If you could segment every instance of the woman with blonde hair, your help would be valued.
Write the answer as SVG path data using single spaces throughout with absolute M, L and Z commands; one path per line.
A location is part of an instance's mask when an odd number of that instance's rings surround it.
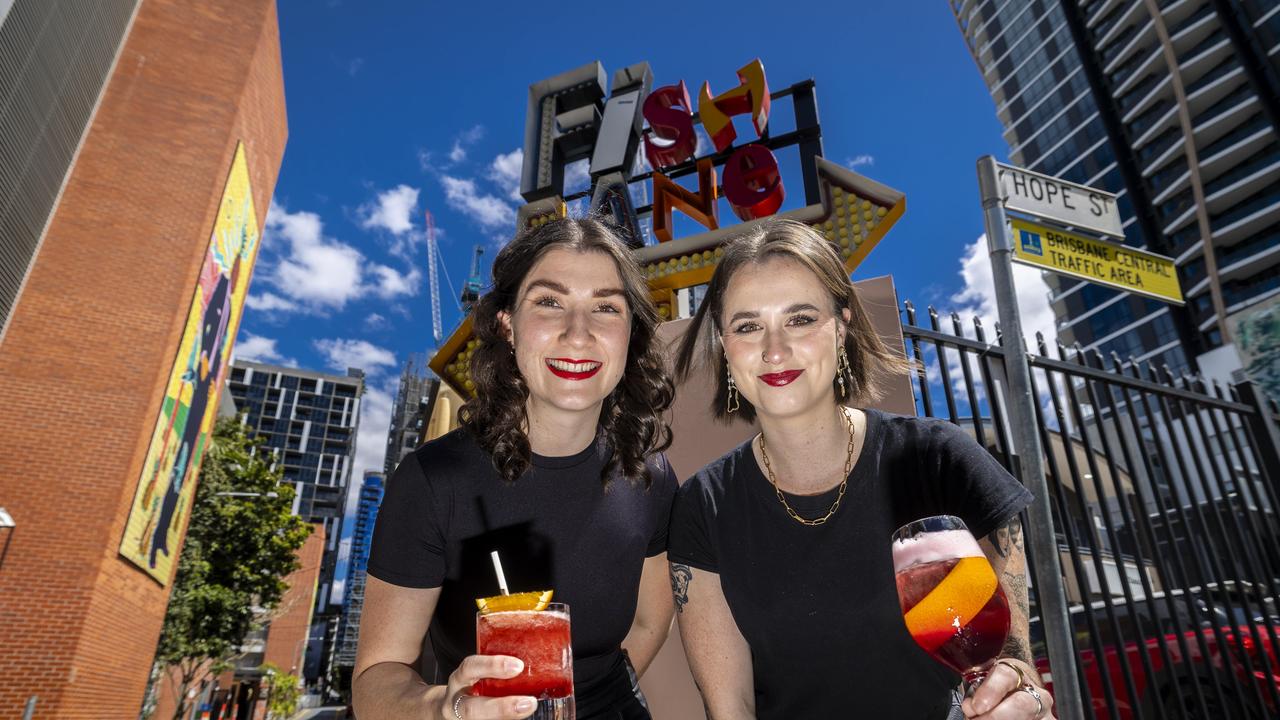
M 980 445 L 946 421 L 899 416 L 855 406 L 878 398 L 885 373 L 907 371 L 907 362 L 880 341 L 834 248 L 812 229 L 796 222 L 773 220 L 761 223 L 727 245 L 677 357 L 676 374 L 686 378 L 704 363 L 710 364 L 715 383 L 714 414 L 723 421 L 758 421 L 762 432 L 699 471 L 679 489 L 673 514 L 669 552 L 673 593 L 686 652 L 710 718 L 945 718 L 953 711 L 988 720 L 1045 717 L 1053 704 L 1039 681 L 1028 646 L 1025 564 L 1019 515 L 1031 497 Z M 999 662 L 961 710 L 952 701 L 959 677 L 918 648 L 905 628 L 896 589 L 890 539 L 895 529 L 920 517 L 959 515 L 978 538 L 1011 599 L 1014 625 Z

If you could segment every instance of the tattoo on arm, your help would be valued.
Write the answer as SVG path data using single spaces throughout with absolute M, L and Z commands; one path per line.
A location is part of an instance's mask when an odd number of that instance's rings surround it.
M 1034 667 L 1034 662 L 1027 638 L 1019 629 L 1024 627 L 1029 614 L 1028 586 L 1026 578 L 1025 547 L 1020 517 L 1016 515 L 987 537 L 1002 562 L 999 569 L 1001 582 L 1016 622 L 1003 648 L 1002 655 L 1019 659 Z
M 671 586 L 675 605 L 677 613 L 682 613 L 684 607 L 688 601 L 688 587 L 692 579 L 692 571 L 688 565 L 676 563 L 670 563 L 669 567 Z
M 1006 560 L 1014 549 L 1022 550 L 1024 546 L 1020 516 L 1015 515 L 1004 525 L 998 528 L 987 537 L 999 556 Z

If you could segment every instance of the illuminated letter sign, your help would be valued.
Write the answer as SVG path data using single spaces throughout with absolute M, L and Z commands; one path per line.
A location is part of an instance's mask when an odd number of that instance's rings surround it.
M 784 192 L 775 157 L 770 150 L 762 145 L 754 144 L 742 147 L 732 155 L 724 166 L 724 193 L 736 216 L 745 221 L 766 217 L 778 211 L 784 199 Z
M 692 106 L 684 80 L 677 85 L 665 86 L 657 89 L 644 101 L 643 116 L 649 123 L 653 133 L 645 139 L 646 157 L 654 171 L 681 163 L 693 157 L 697 141 L 692 118 Z
M 652 218 L 653 232 L 660 242 L 669 242 L 673 239 L 671 229 L 673 208 L 679 208 L 699 223 L 711 230 L 718 229 L 716 173 L 711 158 L 704 158 L 697 163 L 699 192 L 695 194 L 655 170 L 653 175 L 654 187 L 654 196 Z
M 751 114 L 757 136 L 762 137 L 767 127 L 770 105 L 770 96 L 763 65 L 758 58 L 737 71 L 740 83 L 738 87 L 712 98 L 709 83 L 704 82 L 699 97 L 698 111 L 701 122 L 718 151 L 723 151 L 732 145 L 737 135 L 730 118 L 736 115 Z
M 527 203 L 563 194 L 563 173 L 566 164 L 590 156 L 595 146 L 601 118 L 600 100 L 604 97 L 605 76 L 603 66 L 598 62 L 594 62 L 530 86 L 526 124 L 521 186 L 521 194 Z

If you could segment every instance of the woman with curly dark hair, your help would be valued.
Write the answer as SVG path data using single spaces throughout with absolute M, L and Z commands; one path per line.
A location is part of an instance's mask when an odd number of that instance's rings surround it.
M 662 452 L 670 443 L 670 430 L 662 419 L 674 393 L 655 334 L 659 320 L 638 265 L 612 227 L 594 219 L 563 219 L 521 232 L 496 256 L 492 289 L 480 299 L 472 314 L 476 344 L 470 360 L 477 395 L 460 411 L 461 427 L 407 455 L 389 481 L 373 537 L 353 689 L 355 705 L 361 720 L 413 717 L 451 720 L 528 717 L 537 707 L 534 697 L 483 698 L 469 694 L 474 681 L 517 676 L 522 664 L 515 657 L 475 655 L 475 598 L 497 594 L 489 552 L 498 551 L 512 591 L 555 590 L 555 600 L 571 605 L 576 718 L 650 718 L 635 678 L 646 669 L 668 635 L 673 611 L 666 566 L 667 521 L 677 482 Z M 423 677 L 417 667 L 427 633 L 438 664 L 434 677 Z

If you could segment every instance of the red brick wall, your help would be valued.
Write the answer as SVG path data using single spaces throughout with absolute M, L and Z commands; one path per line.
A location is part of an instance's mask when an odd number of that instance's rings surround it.
M 264 663 L 269 662 L 279 666 L 283 672 L 301 676 L 303 663 L 326 539 L 323 523 L 316 523 L 312 534 L 298 552 L 300 567 L 287 578 L 289 589 L 282 598 L 277 608 L 277 616 L 272 620 L 269 628 L 264 656 Z
M 0 348 L 0 500 L 18 523 L 0 575 L 0 718 L 19 717 L 28 696 L 39 695 L 36 718 L 130 718 L 139 711 L 169 591 L 116 554 L 237 141 L 245 143 L 259 224 L 265 219 L 287 136 L 275 0 L 143 0 Z

